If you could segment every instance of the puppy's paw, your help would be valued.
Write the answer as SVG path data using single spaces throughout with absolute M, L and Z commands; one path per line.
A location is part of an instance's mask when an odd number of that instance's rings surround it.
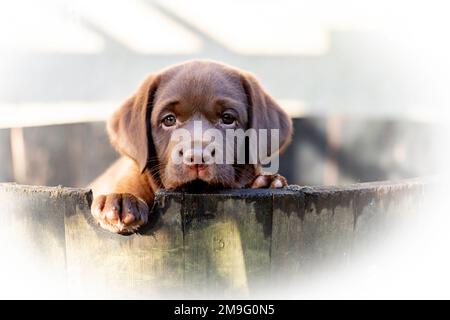
M 251 185 L 251 188 L 281 188 L 287 186 L 287 182 L 286 178 L 278 174 L 274 174 L 276 175 L 260 175 L 255 178 Z
M 94 217 L 101 227 L 112 232 L 122 234 L 128 234 L 136 232 L 142 225 L 146 224 L 148 220 L 149 210 L 148 206 L 145 201 L 130 194 L 126 194 L 114 193 L 115 194 L 101 195 L 95 198 L 91 208 L 91 212 Z

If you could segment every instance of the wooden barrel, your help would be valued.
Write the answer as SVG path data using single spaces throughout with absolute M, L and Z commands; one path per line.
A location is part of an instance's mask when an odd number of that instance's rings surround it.
M 185 193 L 162 190 L 157 195 L 150 224 L 138 234 L 128 236 L 116 235 L 102 229 L 95 224 L 90 214 L 91 190 L 56 187 L 37 187 L 0 183 L 0 202 L 3 206 L 1 221 L 3 240 L 20 245 L 17 250 L 29 251 L 31 259 L 30 269 L 43 268 L 48 280 L 65 284 L 63 290 L 75 295 L 145 297 L 204 297 L 211 293 L 225 297 L 245 297 L 269 286 L 279 286 L 286 282 L 298 284 L 324 269 L 349 266 L 363 253 L 395 231 L 399 222 L 404 223 L 415 214 L 429 184 L 419 179 L 396 182 L 365 183 L 340 187 L 308 187 L 290 186 L 281 190 L 254 189 L 226 190 L 207 193 Z M 9 257 L 10 264 L 14 265 L 14 257 Z

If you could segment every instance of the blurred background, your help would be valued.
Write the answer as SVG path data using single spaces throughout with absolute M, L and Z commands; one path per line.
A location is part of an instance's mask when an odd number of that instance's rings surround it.
M 104 121 L 136 88 L 146 75 L 174 63 L 195 58 L 215 59 L 252 72 L 295 120 L 295 141 L 281 158 L 281 172 L 294 184 L 334 184 L 404 178 L 435 174 L 448 159 L 445 146 L 449 96 L 448 83 L 449 32 L 448 11 L 444 1 L 260 1 L 252 0 L 240 1 L 172 0 L 166 1 L 38 0 L 3 0 L 0 7 L 0 181 L 15 181 L 20 183 L 46 185 L 85 186 L 108 166 L 117 156 L 110 146 L 105 132 Z

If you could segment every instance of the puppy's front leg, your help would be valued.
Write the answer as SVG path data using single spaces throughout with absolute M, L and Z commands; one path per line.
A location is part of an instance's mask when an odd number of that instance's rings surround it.
M 145 173 L 141 174 L 133 161 L 124 156 L 115 163 L 101 176 L 91 184 L 94 195 L 94 200 L 91 209 L 91 213 L 100 226 L 109 231 L 122 234 L 128 234 L 136 232 L 140 227 L 148 222 L 150 208 L 154 198 L 154 194 L 148 182 L 148 178 Z

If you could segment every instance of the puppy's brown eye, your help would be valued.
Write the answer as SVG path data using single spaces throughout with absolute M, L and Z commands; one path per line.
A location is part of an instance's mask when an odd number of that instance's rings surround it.
M 163 122 L 164 126 L 169 127 L 174 126 L 176 123 L 176 119 L 175 115 L 171 115 L 173 114 L 165 116 L 162 120 L 162 124 Z
M 227 125 L 229 125 L 233 124 L 236 120 L 236 119 L 232 114 L 228 113 L 224 113 L 221 118 L 223 123 Z

